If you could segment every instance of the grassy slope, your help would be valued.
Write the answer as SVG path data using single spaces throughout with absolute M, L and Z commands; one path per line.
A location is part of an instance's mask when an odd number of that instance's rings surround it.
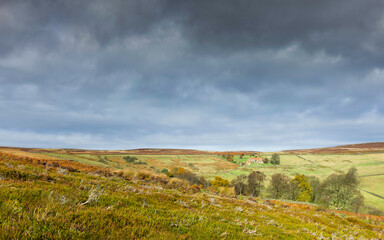
M 364 238 L 378 239 L 384 237 L 383 218 L 373 217 L 368 220 L 359 215 L 326 211 L 318 211 L 311 206 L 278 202 L 272 203 L 250 198 L 241 200 L 217 195 L 207 191 L 194 193 L 188 186 L 180 182 L 175 182 L 163 176 L 155 177 L 143 174 L 134 177 L 129 174 L 118 175 L 74 163 L 74 169 L 66 170 L 46 160 L 48 164 L 8 157 L 0 159 L 0 239 L 137 239 L 311 239 L 324 237 L 341 239 Z M 68 166 L 69 162 L 62 160 L 58 163 Z
M 151 155 L 147 153 L 144 155 L 132 155 L 149 164 L 147 165 L 134 165 L 125 163 L 122 157 L 127 155 L 113 152 L 115 155 L 107 155 L 109 160 L 106 164 L 98 162 L 98 152 L 81 150 L 72 151 L 68 150 L 41 150 L 37 149 L 27 152 L 22 149 L 9 149 L 7 150 L 22 156 L 47 157 L 54 157 L 60 159 L 72 160 L 91 165 L 105 167 L 110 167 L 114 169 L 145 169 L 150 170 L 150 167 L 161 170 L 164 168 L 171 169 L 177 166 L 185 168 L 190 170 L 209 179 L 213 179 L 214 176 L 218 175 L 230 180 L 241 174 L 248 174 L 255 170 L 262 171 L 269 177 L 275 173 L 284 173 L 292 177 L 297 173 L 316 176 L 322 179 L 333 173 L 344 171 L 353 166 L 357 168 L 359 175 L 365 175 L 384 174 L 384 153 L 376 153 L 356 154 L 354 150 L 348 154 L 323 154 L 324 150 L 312 153 L 308 153 L 309 150 L 302 151 L 295 154 L 285 154 L 281 155 L 281 165 L 279 166 L 254 164 L 250 166 L 239 167 L 238 165 L 228 162 L 217 155 L 213 154 L 175 155 Z M 362 189 L 384 196 L 382 185 L 382 178 L 375 176 L 360 177 Z M 365 198 L 366 204 L 384 211 L 384 200 L 367 193 L 363 192 Z M 235 156 L 235 162 L 245 161 L 250 156 L 245 156 L 243 160 L 239 159 L 239 156 Z M 378 144 L 363 145 L 366 152 L 367 146 L 374 147 L 378 147 Z M 108 151 L 103 151 L 102 154 L 108 154 Z M 265 154 L 265 156 L 271 157 L 271 154 Z M 348 145 L 348 150 L 352 147 Z M 362 148 L 355 148 L 358 150 Z

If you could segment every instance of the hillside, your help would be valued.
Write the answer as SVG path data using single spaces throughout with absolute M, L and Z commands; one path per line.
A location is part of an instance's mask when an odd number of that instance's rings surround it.
M 188 149 L 171 149 L 149 148 L 136 149 L 118 150 L 97 150 L 75 149 L 53 149 L 31 148 L 9 147 L 0 147 L 0 151 L 18 151 L 32 153 L 57 153 L 80 154 L 85 154 L 108 155 L 128 154 L 135 155 L 214 155 L 226 153 L 240 154 L 243 153 L 248 154 L 255 153 L 255 151 L 228 151 L 224 152 L 218 151 L 208 151 Z
M 221 156 L 222 152 L 210 152 L 194 150 L 172 150 L 150 149 L 101 151 L 74 149 L 46 149 L 1 147 L 0 152 L 19 157 L 26 157 L 32 159 L 41 159 L 82 163 L 90 166 L 112 170 L 130 170 L 134 171 L 143 170 L 160 172 L 164 169 L 172 170 L 177 167 L 181 167 L 204 177 L 208 180 L 212 180 L 216 176 L 220 176 L 230 181 L 243 174 L 247 175 L 254 171 L 262 171 L 267 177 L 266 183 L 270 181 L 272 175 L 278 173 L 286 174 L 292 178 L 297 174 L 317 177 L 323 180 L 329 175 L 346 171 L 353 166 L 358 170 L 360 183 L 359 187 L 365 199 L 366 208 L 362 209 L 362 212 L 372 214 L 384 214 L 384 192 L 382 185 L 384 178 L 384 153 L 379 152 L 384 143 L 368 143 L 364 144 L 337 146 L 333 148 L 326 148 L 322 150 L 303 150 L 280 152 L 281 164 L 277 166 L 266 164 L 254 164 L 250 166 L 240 166 L 238 162 L 245 161 L 240 159 L 240 153 L 245 154 L 244 159 L 248 159 L 250 152 L 234 152 L 234 162 L 230 162 Z M 128 155 L 136 157 L 140 164 L 127 163 L 123 158 Z M 260 153 L 265 157 L 271 157 L 271 153 Z M 331 153 L 328 149 L 336 149 Z
M 366 143 L 356 144 L 342 145 L 333 147 L 321 148 L 309 149 L 293 150 L 289 150 L 283 151 L 284 153 L 295 154 L 348 154 L 352 154 L 373 153 L 383 153 L 384 151 L 384 142 L 376 142 L 372 143 Z
M 326 210 L 313 206 L 302 204 L 263 200 L 258 198 L 244 197 L 238 198 L 205 189 L 199 190 L 178 179 L 170 179 L 165 175 L 146 172 L 114 171 L 70 161 L 33 158 L 2 154 L 0 160 L 0 239 L 7 239 L 166 239 L 343 239 L 382 239 L 384 235 L 384 218 L 380 217 Z

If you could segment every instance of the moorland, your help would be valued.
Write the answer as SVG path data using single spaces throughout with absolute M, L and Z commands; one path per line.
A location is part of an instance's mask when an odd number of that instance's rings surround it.
M 223 239 L 246 238 L 295 239 L 299 237 L 303 239 L 323 238 L 336 239 L 358 238 L 373 239 L 383 238 L 384 210 L 384 190 L 381 185 L 384 179 L 384 143 L 370 143 L 318 149 L 292 150 L 279 152 L 235 151 L 221 152 L 175 149 L 145 149 L 105 151 L 70 149 L 45 149 L 0 147 L 0 207 L 1 223 L 0 239 L 48 239 L 52 238 L 75 239 Z M 281 174 L 291 179 L 299 175 L 316 178 L 324 182 L 330 175 L 341 176 L 353 168 L 357 170 L 356 185 L 364 199 L 364 206 L 352 213 L 352 209 L 344 209 L 291 199 L 275 199 L 270 196 L 268 185 L 274 175 Z M 234 183 L 243 176 L 248 176 L 255 172 L 263 173 L 265 185 L 258 194 L 237 194 Z M 244 164 L 248 159 L 258 156 L 264 159 L 270 159 L 277 153 L 280 159 L 279 164 L 263 163 Z

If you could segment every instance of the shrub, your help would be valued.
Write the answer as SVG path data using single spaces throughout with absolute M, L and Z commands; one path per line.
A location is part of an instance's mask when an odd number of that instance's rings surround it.
M 117 176 L 122 178 L 126 180 L 132 180 L 134 178 L 135 174 L 133 171 L 129 171 L 123 170 L 125 171 L 119 170 L 121 171 L 117 171 L 116 174 Z
M 160 172 L 164 174 L 165 174 L 169 177 L 171 177 L 172 176 L 173 178 L 172 174 L 168 171 L 169 170 L 165 168 Z
M 104 158 L 100 156 L 98 156 L 98 162 L 105 164 L 109 163 L 108 162 L 108 160 L 107 156 L 104 156 Z
M 147 165 L 147 163 L 140 160 L 138 161 L 134 161 L 133 164 L 136 165 Z
M 191 189 L 193 193 L 197 193 L 201 191 L 202 185 L 199 186 L 195 184 L 194 184 L 190 186 L 190 190 Z
M 139 171 L 137 175 L 138 178 L 142 180 L 148 181 L 152 179 L 152 175 L 153 175 L 151 172 L 147 171 Z
M 169 182 L 169 186 L 173 188 L 182 189 L 186 189 L 189 185 L 187 181 L 181 179 L 175 178 L 171 178 Z
M 199 177 L 193 173 L 183 168 L 175 168 L 174 170 L 173 168 L 172 174 L 174 177 L 182 179 L 188 181 L 190 185 L 192 185 L 194 184 L 206 186 L 206 181 L 203 177 Z
M 153 180 L 158 183 L 164 184 L 168 184 L 170 179 L 166 174 L 157 174 L 153 175 Z
M 229 182 L 228 180 L 218 176 L 215 176 L 215 180 L 211 181 L 211 185 L 215 188 L 222 187 L 227 187 L 229 186 Z
M 138 160 L 137 157 L 131 156 L 126 156 L 122 158 L 128 163 L 132 163 L 137 160 Z

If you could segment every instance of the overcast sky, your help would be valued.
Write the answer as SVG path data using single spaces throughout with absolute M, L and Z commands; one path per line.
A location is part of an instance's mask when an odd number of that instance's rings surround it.
M 0 146 L 106 149 L 157 148 L 186 148 L 210 150 L 274 150 L 321 147 L 352 143 L 383 141 L 384 131 L 384 0 L 323 0 L 319 1 L 297 0 L 184 0 L 51 0 L 0 0 Z

